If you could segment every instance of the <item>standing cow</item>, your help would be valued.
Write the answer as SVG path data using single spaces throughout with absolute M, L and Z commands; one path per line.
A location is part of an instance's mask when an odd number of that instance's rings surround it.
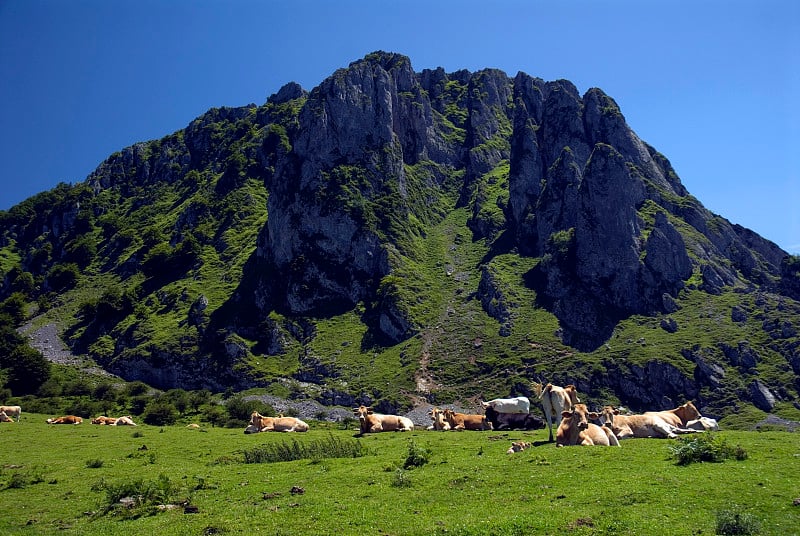
M 21 413 L 21 407 L 17 405 L 13 406 L 0 406 L 0 412 L 5 413 L 9 417 L 13 418 L 16 417 L 16 421 L 19 422 Z
M 537 382 L 534 386 L 534 391 L 542 401 L 542 404 L 549 433 L 549 441 L 553 442 L 553 420 L 557 429 L 560 425 L 563 412 L 568 411 L 576 404 L 580 403 L 575 385 L 570 384 L 563 388 L 549 383 L 543 387 Z

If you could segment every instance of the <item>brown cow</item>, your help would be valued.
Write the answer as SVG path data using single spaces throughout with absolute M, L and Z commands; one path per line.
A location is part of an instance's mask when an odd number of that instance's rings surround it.
M 309 428 L 308 424 L 298 418 L 281 416 L 275 417 L 267 417 L 263 416 L 256 411 L 251 414 L 251 420 L 244 432 L 245 434 L 274 431 L 281 432 L 306 432 Z
M 358 408 L 353 408 L 354 416 L 359 419 L 360 427 L 360 434 L 381 432 L 388 431 L 413 431 L 414 426 L 411 420 L 403 416 L 378 414 L 372 412 L 371 408 L 362 405 Z
M 450 424 L 445 420 L 444 415 L 444 411 L 436 407 L 433 407 L 428 414 L 431 418 L 433 422 L 427 429 L 429 430 L 442 431 L 446 431 L 450 430 Z
M 117 419 L 101 415 L 91 420 L 91 424 L 100 425 L 114 425 L 117 423 Z
M 556 447 L 576 445 L 592 445 L 619 446 L 619 442 L 614 434 L 609 428 L 590 423 L 588 419 L 598 419 L 599 415 L 593 412 L 589 412 L 586 404 L 575 404 L 571 410 L 562 412 L 562 419 L 556 434 Z
M 451 430 L 475 430 L 479 431 L 492 430 L 492 425 L 485 415 L 457 413 L 450 409 L 444 409 L 444 418 L 449 424 Z
M 560 425 L 563 412 L 568 411 L 576 404 L 580 402 L 577 393 L 576 387 L 570 384 L 563 388 L 549 383 L 542 388 L 542 384 L 536 383 L 533 385 L 535 394 L 541 399 L 549 434 L 549 441 L 553 442 L 553 421 L 557 429 Z
M 668 423 L 656 413 L 649 413 L 633 415 L 622 415 L 614 406 L 604 406 L 599 416 L 599 421 L 601 425 L 609 427 L 619 439 L 636 438 L 675 438 L 677 433 L 688 433 Z
M 5 413 L 9 417 L 14 418 L 15 416 L 18 423 L 21 415 L 21 407 L 17 405 L 15 406 L 0 406 L 0 412 Z
M 691 401 L 690 401 L 674 409 L 668 410 L 649 412 L 645 412 L 645 415 L 656 415 L 663 419 L 666 423 L 678 428 L 685 428 L 688 422 L 700 418 L 700 413 Z
M 52 418 L 45 420 L 49 424 L 80 424 L 84 421 L 81 417 L 72 415 L 69 415 L 56 418 Z

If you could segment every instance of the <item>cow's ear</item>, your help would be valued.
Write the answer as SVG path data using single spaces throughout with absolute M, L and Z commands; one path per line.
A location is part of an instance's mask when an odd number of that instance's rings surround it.
M 614 409 L 613 412 L 614 415 L 618 415 L 620 414 L 620 410 L 618 409 Z
M 590 419 L 599 419 L 601 415 L 595 412 L 591 412 L 587 414 Z
M 569 418 L 572 416 L 573 412 L 571 411 L 563 411 L 561 415 L 562 415 L 562 418 Z

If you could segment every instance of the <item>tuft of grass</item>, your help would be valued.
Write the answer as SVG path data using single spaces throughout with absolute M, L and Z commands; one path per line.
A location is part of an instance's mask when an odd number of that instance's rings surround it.
M 718 535 L 728 536 L 747 535 L 755 535 L 760 533 L 761 529 L 760 523 L 754 515 L 745 512 L 741 512 L 736 509 L 725 509 L 717 512 L 715 532 Z
M 86 467 L 89 468 L 101 468 L 104 464 L 104 460 L 98 458 L 96 459 L 90 459 L 86 461 Z
M 305 459 L 316 461 L 327 458 L 354 458 L 366 455 L 366 450 L 358 440 L 344 440 L 329 434 L 327 438 L 305 443 L 295 441 L 270 444 L 243 451 L 244 462 L 249 464 L 254 463 L 270 463 L 290 461 Z
M 698 462 L 721 462 L 727 459 L 745 460 L 748 456 L 746 450 L 740 446 L 731 446 L 724 437 L 709 432 L 690 437 L 679 438 L 675 445 L 670 446 L 672 456 L 676 461 L 677 465 L 687 465 Z
M 413 439 L 409 439 L 407 455 L 403 464 L 403 469 L 411 469 L 416 467 L 420 467 L 428 463 L 431 454 L 430 450 L 417 444 Z
M 412 486 L 412 480 L 407 470 L 400 468 L 398 468 L 394 471 L 391 482 L 391 486 L 397 488 L 407 488 Z

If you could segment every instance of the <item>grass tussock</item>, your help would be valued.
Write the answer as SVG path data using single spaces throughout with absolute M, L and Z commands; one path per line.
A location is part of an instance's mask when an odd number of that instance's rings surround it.
M 335 437 L 331 434 L 326 438 L 306 443 L 295 440 L 265 445 L 243 451 L 244 462 L 249 464 L 256 463 L 273 463 L 306 459 L 311 460 L 319 460 L 327 458 L 354 458 L 366 455 L 366 450 L 358 440 L 348 440 Z
M 699 462 L 721 462 L 727 459 L 743 460 L 747 459 L 747 451 L 740 446 L 731 446 L 723 436 L 708 432 L 678 439 L 676 444 L 670 447 L 671 453 L 677 465 L 687 465 Z
M 158 507 L 179 502 L 178 495 L 181 490 L 180 486 L 176 484 L 166 475 L 162 473 L 154 480 L 139 479 L 128 481 L 112 483 L 102 479 L 92 486 L 92 491 L 105 492 L 105 499 L 99 515 L 113 514 L 128 518 L 134 518 L 143 515 L 150 515 L 159 511 Z
M 756 517 L 751 514 L 736 510 L 726 509 L 717 512 L 715 532 L 718 535 L 728 536 L 747 535 L 755 535 L 761 533 L 761 526 Z

